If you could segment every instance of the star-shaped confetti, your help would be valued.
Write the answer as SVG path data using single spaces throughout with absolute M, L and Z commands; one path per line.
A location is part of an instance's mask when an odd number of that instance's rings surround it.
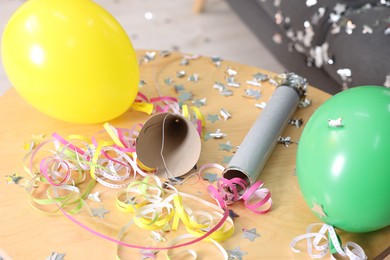
M 230 117 L 231 119 L 231 115 L 226 109 L 222 108 L 220 110 L 220 114 L 224 119 L 225 121 L 229 119 Z
M 174 82 L 173 81 L 172 78 L 165 78 L 164 80 L 165 84 L 170 85 Z
M 219 179 L 218 176 L 218 174 L 212 173 L 211 173 L 208 172 L 204 174 L 203 179 L 204 179 L 210 182 L 211 183 L 212 183 Z
M 213 123 L 219 120 L 219 118 L 218 114 L 208 114 L 207 116 L 207 120 Z
M 327 217 L 327 214 L 324 212 L 323 207 L 324 206 L 317 204 L 314 200 L 312 203 L 313 205 L 311 209 L 313 212 L 317 213 L 320 218 Z
M 257 74 L 253 74 L 254 79 L 257 81 L 265 81 L 269 79 L 269 76 L 265 74 L 259 73 L 255 73 Z
M 198 73 L 194 73 L 194 74 L 188 76 L 188 81 L 197 82 L 199 81 L 199 74 Z
M 242 229 L 243 233 L 243 237 L 248 239 L 253 242 L 256 238 L 260 237 L 261 236 L 257 233 L 256 228 L 251 228 L 253 229 Z
M 98 191 L 94 193 L 90 193 L 88 196 L 88 200 L 89 199 L 96 202 L 101 202 L 100 198 L 99 197 L 100 195 Z
M 56 253 L 57 252 L 52 252 L 52 253 L 48 258 L 47 256 L 46 260 L 64 260 L 64 258 L 66 254 Z
M 176 92 L 178 93 L 184 90 L 184 85 L 182 84 L 174 84 L 173 86 Z
M 13 175 L 8 175 L 4 176 L 6 177 L 7 184 L 18 184 L 18 182 L 22 179 L 24 178 L 16 174 L 11 174 Z
M 222 163 L 229 163 L 232 158 L 232 156 L 223 156 Z
M 230 141 L 227 142 L 223 144 L 219 144 L 220 149 L 223 150 L 230 152 L 232 148 L 233 148 L 235 147 L 231 145 Z
M 196 99 L 196 100 L 192 102 L 195 106 L 199 107 L 207 105 L 206 104 L 207 98 L 202 98 L 204 99 Z
M 192 92 L 184 92 L 182 91 L 178 97 L 179 100 L 181 104 L 182 103 L 188 100 L 191 100 L 193 96 Z
M 145 86 L 146 85 L 148 84 L 143 80 L 140 80 L 139 83 L 139 87 L 141 88 Z
M 94 217 L 98 217 L 103 218 L 106 216 L 104 215 L 110 212 L 110 211 L 103 208 L 105 207 L 99 207 L 101 208 L 91 208 L 92 213 Z
M 231 87 L 239 88 L 240 87 L 240 83 L 235 81 L 235 78 L 233 77 L 228 77 L 227 80 L 227 85 Z
M 237 247 L 236 247 L 232 250 L 227 250 L 227 252 L 229 256 L 229 260 L 242 260 L 242 257 L 245 255 L 247 255 L 247 252 L 242 251 L 238 245 Z

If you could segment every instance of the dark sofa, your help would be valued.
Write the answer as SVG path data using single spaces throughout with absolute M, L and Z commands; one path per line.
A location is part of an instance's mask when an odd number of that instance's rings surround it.
M 362 85 L 382 85 L 390 87 L 390 1 L 386 0 L 365 1 L 357 0 L 351 0 L 345 1 L 335 0 L 225 0 L 255 34 L 259 39 L 289 72 L 294 72 L 307 78 L 309 83 L 329 93 L 334 94 L 344 89 Z

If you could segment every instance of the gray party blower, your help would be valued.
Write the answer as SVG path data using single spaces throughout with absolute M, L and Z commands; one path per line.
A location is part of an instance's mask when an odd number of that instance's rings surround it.
M 262 170 L 285 128 L 294 113 L 299 105 L 300 101 L 305 98 L 307 83 L 305 79 L 293 73 L 279 74 L 275 79 L 277 86 L 266 106 L 249 131 L 233 157 L 226 168 L 223 173 L 223 178 L 230 179 L 237 177 L 245 180 L 248 186 L 256 182 Z

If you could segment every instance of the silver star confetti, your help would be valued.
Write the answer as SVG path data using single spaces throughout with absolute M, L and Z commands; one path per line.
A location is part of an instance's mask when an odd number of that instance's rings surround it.
M 191 100 L 193 96 L 192 92 L 184 92 L 182 91 L 178 97 L 179 101 L 182 103 L 188 100 Z
M 256 228 L 249 229 L 249 230 L 244 228 L 243 230 L 242 228 L 243 233 L 243 237 L 248 239 L 253 242 L 256 238 L 260 237 L 261 236 L 257 233 Z
M 54 252 L 52 252 L 52 253 L 48 258 L 47 256 L 46 260 L 64 260 L 64 258 L 66 254 L 62 254 Z
M 261 96 L 260 90 L 247 89 L 246 91 L 245 89 L 245 95 L 243 96 L 248 97 L 255 98 L 256 100 L 260 98 Z
M 172 78 L 165 78 L 164 81 L 165 84 L 170 85 L 173 83 L 173 82 Z
M 8 175 L 4 176 L 6 177 L 6 180 L 7 184 L 18 184 L 18 182 L 22 179 L 24 178 L 16 174 L 11 174 L 13 175 Z
M 232 260 L 242 260 L 242 257 L 245 255 L 247 255 L 247 252 L 242 251 L 238 245 L 237 247 L 236 247 L 232 250 L 227 250 L 228 255 L 229 253 L 229 258 L 227 259 Z
M 212 55 L 211 60 L 214 64 L 215 66 L 219 67 L 221 65 L 222 61 L 223 60 L 219 57 L 217 56 L 213 56 Z
M 178 71 L 176 72 L 176 76 L 179 78 L 183 78 L 186 74 L 187 73 L 183 70 Z
M 236 82 L 234 77 L 229 77 L 226 79 L 227 83 L 228 86 L 237 88 L 240 87 L 240 83 Z
M 139 87 L 141 88 L 145 86 L 146 85 L 148 84 L 143 80 L 140 80 L 139 83 Z
M 288 122 L 289 124 L 294 125 L 298 128 L 300 128 L 300 127 L 303 123 L 303 119 L 290 119 Z
M 219 148 L 222 150 L 224 150 L 230 152 L 232 148 L 233 148 L 235 147 L 231 145 L 230 141 L 227 142 L 223 144 L 219 144 Z
M 217 114 L 208 114 L 207 116 L 207 120 L 213 123 L 219 120 L 219 118 Z
M 285 145 L 285 147 L 287 147 L 294 142 L 291 141 L 291 137 L 287 136 L 288 137 L 284 137 L 280 136 L 277 141 L 277 142 Z
M 266 103 L 264 102 L 262 102 L 254 105 L 257 107 L 263 109 L 266 107 Z
M 207 98 L 202 98 L 204 99 L 197 99 L 194 101 L 192 101 L 193 104 L 198 107 L 203 106 L 207 105 L 206 104 Z
M 222 108 L 220 110 L 220 114 L 224 119 L 225 121 L 229 119 L 230 117 L 231 119 L 231 115 L 230 114 L 226 109 Z
M 105 207 L 99 207 L 101 208 L 91 208 L 91 211 L 94 217 L 104 218 L 106 216 L 104 215 L 110 212 L 110 211 L 103 208 Z
M 219 139 L 226 136 L 226 134 L 222 133 L 220 129 L 217 129 L 216 132 L 208 134 L 210 135 L 210 136 L 216 139 Z
M 173 85 L 175 86 L 173 86 L 176 92 L 180 92 L 184 90 L 184 85 L 180 84 L 179 85 L 175 84 Z
M 199 81 L 199 74 L 198 73 L 194 73 L 194 74 L 188 76 L 188 81 L 197 82 Z
M 218 174 L 212 173 L 205 173 L 203 177 L 203 179 L 208 181 L 208 182 L 212 183 L 219 179 L 218 176 Z
M 171 51 L 167 50 L 163 50 L 161 51 L 160 52 L 160 56 L 163 57 L 169 57 L 167 56 L 171 55 Z

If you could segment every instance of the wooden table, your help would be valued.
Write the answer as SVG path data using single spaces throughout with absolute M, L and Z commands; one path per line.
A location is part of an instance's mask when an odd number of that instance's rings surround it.
M 7 183 L 5 176 L 15 174 L 26 177 L 21 161 L 26 153 L 22 146 L 34 135 L 44 134 L 48 138 L 54 131 L 65 137 L 72 134 L 81 134 L 88 137 L 103 129 L 102 124 L 88 125 L 80 125 L 63 122 L 50 118 L 32 108 L 12 88 L 0 98 L 0 142 L 1 146 L 0 183 L 0 248 L 14 259 L 45 259 L 53 252 L 66 254 L 64 259 L 115 259 L 118 245 L 91 234 L 72 222 L 59 212 L 55 214 L 44 214 L 31 207 L 25 190 L 18 185 Z M 198 163 L 198 167 L 207 163 L 222 163 L 224 156 L 232 156 L 233 152 L 220 149 L 219 145 L 229 142 L 234 146 L 238 146 L 261 111 L 255 104 L 268 100 L 275 87 L 266 81 L 259 87 L 247 85 L 245 81 L 253 79 L 253 75 L 258 72 L 274 76 L 271 72 L 233 62 L 223 61 L 219 67 L 208 57 L 202 57 L 189 61 L 188 66 L 180 65 L 183 54 L 174 53 L 165 58 L 157 54 L 155 59 L 140 65 L 141 79 L 147 83 L 139 90 L 149 97 L 158 96 L 157 87 L 162 95 L 177 96 L 173 84 L 184 84 L 184 92 L 192 92 L 194 100 L 207 98 L 206 105 L 199 107 L 204 116 L 219 114 L 221 108 L 226 109 L 232 116 L 227 120 L 220 118 L 215 123 L 208 120 L 204 132 L 215 132 L 218 128 L 227 135 L 221 139 L 202 140 L 202 151 Z M 278 144 L 259 177 L 272 192 L 273 210 L 266 215 L 257 215 L 245 208 L 240 201 L 230 207 L 239 217 L 234 219 L 235 233 L 231 238 L 221 244 L 227 251 L 239 247 L 242 252 L 246 252 L 242 259 L 268 259 L 272 258 L 289 259 L 294 258 L 303 259 L 307 258 L 305 242 L 298 243 L 298 248 L 303 251 L 296 255 L 290 248 L 290 243 L 293 238 L 304 233 L 309 224 L 320 222 L 303 200 L 294 171 L 297 145 L 293 143 L 287 147 Z M 389 227 L 378 231 L 364 234 L 355 234 L 339 231 L 342 241 L 354 241 L 363 247 L 369 258 L 373 258 L 389 246 L 390 236 Z M 97 184 L 92 191 L 101 191 L 102 202 L 94 205 L 101 205 L 111 211 L 104 220 L 123 221 L 131 219 L 131 214 L 121 212 L 115 207 L 113 197 L 116 191 L 111 191 Z M 301 118 L 307 122 L 313 111 L 331 96 L 315 88 L 309 88 L 308 97 L 313 105 L 296 111 L 295 118 Z M 240 88 L 232 88 L 233 96 L 222 96 L 218 90 L 213 88 L 215 82 L 225 83 L 228 67 L 237 71 L 236 81 L 241 83 Z M 113 126 L 129 128 L 136 123 L 143 123 L 150 116 L 130 110 L 120 117 L 110 122 Z M 181 191 L 198 196 L 210 202 L 214 202 L 206 192 L 207 181 L 200 181 L 196 184 L 190 183 L 176 187 Z M 201 243 L 190 247 L 201 249 L 197 254 L 205 259 L 215 256 L 215 259 L 223 259 L 218 250 L 206 243 Z M 142 259 L 137 249 L 119 249 L 120 259 Z M 282 136 L 290 136 L 293 141 L 298 141 L 303 128 L 289 125 Z M 126 242 L 141 245 L 148 245 L 141 237 L 146 231 L 133 231 Z M 96 228 L 115 239 L 118 229 L 100 228 L 98 222 L 88 222 L 92 228 Z M 253 229 L 260 235 L 253 242 L 243 237 L 243 229 Z M 245 89 L 261 90 L 262 96 L 258 100 L 245 96 Z M 199 74 L 198 82 L 188 81 L 187 75 Z M 178 78 L 175 73 L 180 70 L 185 70 L 187 76 Z M 165 259 L 165 251 L 157 253 L 158 259 Z M 145 51 L 137 51 L 140 60 L 144 57 Z M 167 84 L 170 78 L 174 81 L 171 85 Z M 191 207 L 197 207 L 194 202 Z

